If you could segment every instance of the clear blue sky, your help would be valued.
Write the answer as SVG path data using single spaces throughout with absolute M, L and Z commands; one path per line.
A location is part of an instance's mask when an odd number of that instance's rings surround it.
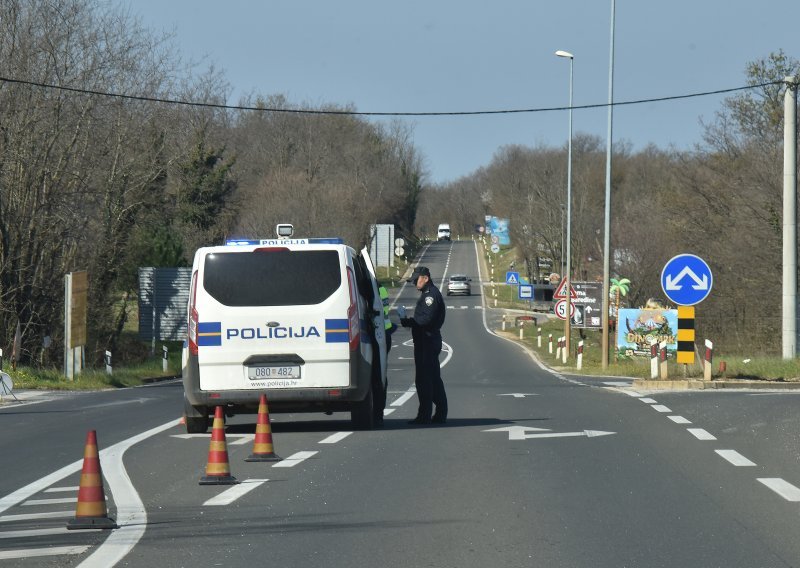
M 175 32 L 175 44 L 185 59 L 202 59 L 224 70 L 232 89 L 231 105 L 245 93 L 285 94 L 292 103 L 352 104 L 361 112 L 423 112 L 494 110 L 567 106 L 569 91 L 569 61 L 553 55 L 559 49 L 574 53 L 574 105 L 607 102 L 611 0 L 575 0 L 571 2 L 536 0 L 408 0 L 393 3 L 377 0 L 250 0 L 112 0 L 139 16 L 149 29 Z M 746 64 L 780 49 L 800 60 L 800 2 L 793 0 L 616 0 L 615 102 L 716 90 L 744 86 Z M 509 144 L 560 146 L 567 142 L 568 114 L 564 111 L 532 114 L 405 118 L 414 128 L 414 142 L 425 156 L 431 182 L 449 182 L 488 164 L 498 147 Z M 702 141 L 700 119 L 712 121 L 725 96 L 716 96 L 615 108 L 614 139 L 630 141 L 636 151 L 650 144 L 687 149 Z M 604 108 L 573 111 L 574 131 L 606 138 L 607 112 Z

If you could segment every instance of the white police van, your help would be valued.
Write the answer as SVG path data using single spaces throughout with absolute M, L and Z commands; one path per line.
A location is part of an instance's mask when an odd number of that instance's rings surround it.
M 386 351 L 383 310 L 374 269 L 366 247 L 359 253 L 337 239 L 291 239 L 291 225 L 279 225 L 278 239 L 228 241 L 227 245 L 199 248 L 194 256 L 188 314 L 188 335 L 183 368 L 186 428 L 189 433 L 206 432 L 215 406 L 224 406 L 226 414 L 256 413 L 261 392 L 267 394 L 270 412 L 327 412 L 349 411 L 355 428 L 371 429 L 382 412 L 374 403 L 384 400 L 386 385 Z

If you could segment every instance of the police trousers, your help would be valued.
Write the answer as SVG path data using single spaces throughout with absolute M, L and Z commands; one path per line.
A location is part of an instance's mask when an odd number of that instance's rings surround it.
M 436 404 L 436 417 L 447 418 L 447 400 L 444 386 L 441 376 L 439 358 L 442 348 L 442 340 L 440 335 L 424 336 L 415 340 L 414 345 L 415 371 L 415 385 L 419 402 L 417 418 L 428 420 L 432 417 L 433 404 Z

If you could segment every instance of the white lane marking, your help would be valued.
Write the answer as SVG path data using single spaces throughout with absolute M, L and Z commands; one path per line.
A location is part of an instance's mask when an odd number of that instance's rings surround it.
M 220 506 L 227 505 L 231 503 L 268 481 L 268 479 L 246 479 L 240 484 L 232 487 L 220 494 L 206 501 L 202 506 Z
M 604 385 L 618 387 L 627 387 L 631 386 L 631 381 L 626 382 L 624 381 L 610 381 L 608 382 L 603 382 Z
M 105 568 L 115 565 L 130 552 L 143 536 L 147 525 L 147 512 L 126 471 L 123 462 L 124 453 L 132 446 L 148 438 L 179 425 L 181 419 L 175 419 L 163 425 L 153 428 L 114 445 L 100 452 L 100 458 L 104 458 L 103 473 L 113 495 L 117 511 L 116 521 L 120 528 L 114 530 L 106 539 L 78 568 Z
M 56 518 L 71 517 L 75 515 L 75 510 L 69 511 L 61 511 L 37 513 L 25 514 L 17 514 L 0 516 L 0 522 L 13 522 L 27 520 L 34 520 L 50 518 Z
M 644 397 L 643 396 L 642 394 L 635 391 L 629 390 L 623 390 L 625 391 L 620 391 L 627 395 L 636 398 Z
M 393 413 L 397 409 L 393 408 L 388 408 L 390 409 L 384 409 L 383 411 L 383 415 L 386 416 Z
M 795 502 L 800 501 L 800 489 L 780 478 L 758 478 L 757 480 L 769 488 L 788 501 Z
M 319 442 L 321 444 L 334 444 L 353 434 L 353 432 L 339 432 L 334 434 L 327 437 Z
M 72 498 L 68 498 L 46 499 L 38 499 L 28 500 L 22 503 L 21 506 L 29 506 L 44 505 L 57 504 L 76 503 L 78 499 L 76 497 Z
M 753 466 L 758 465 L 753 462 L 734 450 L 715 450 L 716 453 L 733 465 L 738 467 Z
M 450 345 L 443 341 L 442 343 L 443 347 L 442 351 L 443 351 L 447 354 L 444 360 L 440 364 L 440 368 L 443 368 L 449 362 L 453 355 L 453 349 Z
M 245 434 L 240 439 L 229 442 L 229 445 L 245 445 L 255 440 L 255 434 Z
M 191 434 L 186 433 L 182 434 L 172 435 L 170 437 L 181 439 L 206 438 L 210 438 L 212 434 L 210 433 L 197 433 Z M 251 440 L 254 438 L 254 434 L 226 434 L 226 440 L 236 438 L 243 438 L 246 440 L 243 442 L 239 440 L 235 442 L 227 442 L 232 444 L 234 443 L 241 444 Z
M 391 403 L 391 406 L 401 406 L 417 393 L 413 387 L 407 391 L 397 399 Z
M 23 538 L 43 536 L 57 535 L 83 532 L 87 530 L 91 532 L 103 531 L 105 529 L 86 529 L 79 531 L 70 530 L 65 527 L 50 527 L 52 528 L 38 529 L 30 529 L 11 531 L 0 531 L 0 539 L 15 538 Z
M 651 398 L 640 398 L 639 400 L 644 403 L 649 404 L 656 404 L 657 402 L 657 401 Z
M 35 557 L 50 556 L 58 556 L 72 554 L 82 554 L 91 547 L 88 545 L 83 546 L 68 546 L 48 548 L 28 549 L 20 549 L 4 551 L 0 551 L 0 560 Z M 75 532 L 82 532 L 80 531 L 72 531 Z
M 703 441 L 712 440 L 717 440 L 714 436 L 705 430 L 701 428 L 687 428 L 687 431 L 694 435 L 698 440 L 705 440 Z
M 658 412 L 662 413 L 666 413 L 673 412 L 669 408 L 663 405 L 659 405 L 655 404 L 657 405 L 652 405 L 651 408 L 652 408 Z
M 61 487 L 49 488 L 45 490 L 44 489 L 44 493 L 60 492 L 75 492 L 79 491 L 80 487 L 79 486 L 75 486 L 73 487 Z
M 274 464 L 272 467 L 280 467 L 285 468 L 292 467 L 313 456 L 320 452 L 316 451 L 302 451 L 296 453 L 281 461 Z
M 684 417 L 677 415 L 673 415 L 675 416 L 669 416 L 668 418 L 674 422 L 678 424 L 691 424 L 691 421 L 687 419 Z
M 176 419 L 138 435 L 118 443 L 100 452 L 100 457 L 118 461 L 111 469 L 113 475 L 109 475 L 109 468 L 105 464 L 103 468 L 106 480 L 114 494 L 118 512 L 117 521 L 121 528 L 115 530 L 93 555 L 79 566 L 96 566 L 103 568 L 114 565 L 132 549 L 144 533 L 147 518 L 142 503 L 133 489 L 133 498 L 125 491 L 126 487 L 124 481 L 122 488 L 116 485 L 120 480 L 120 474 L 114 470 L 122 467 L 122 455 L 128 447 L 179 424 L 180 419 Z M 0 499 L 0 512 L 4 511 L 70 475 L 81 470 L 84 459 L 80 459 Z M 126 520 L 131 523 L 131 527 L 123 526 L 121 520 L 124 514 L 129 514 L 129 510 L 122 507 L 132 500 L 137 500 L 141 508 L 141 514 L 132 516 Z M 75 550 L 79 548 L 79 552 L 62 552 L 62 554 L 81 554 L 90 547 L 85 547 L 64 547 L 63 549 Z M 128 486 L 132 486 L 123 468 L 123 474 Z M 36 548 L 29 556 L 51 555 L 49 554 L 36 554 Z M 117 499 L 117 492 L 121 493 Z M 52 551 L 57 549 L 46 549 Z
M 514 398 L 524 398 L 527 396 L 538 396 L 537 394 L 533 393 L 506 393 L 502 394 L 498 394 L 497 396 L 510 396 Z

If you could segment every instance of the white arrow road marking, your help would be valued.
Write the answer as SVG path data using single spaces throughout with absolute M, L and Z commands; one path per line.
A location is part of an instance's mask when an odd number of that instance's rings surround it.
M 612 432 L 588 430 L 585 430 L 581 432 L 560 432 L 524 435 L 524 439 L 539 438 L 568 437 L 574 437 L 585 436 L 590 438 L 616 434 L 616 432 Z
M 527 396 L 538 396 L 537 394 L 533 393 L 507 393 L 503 394 L 499 394 L 496 396 L 511 396 L 515 398 L 524 398 Z
M 525 431 L 549 431 L 549 429 L 537 428 L 521 426 L 508 426 L 493 429 L 483 430 L 485 432 L 508 432 L 509 440 L 521 440 L 525 439 Z
M 516 440 L 521 440 L 539 438 L 570 437 L 576 437 L 581 436 L 590 437 L 597 437 L 615 434 L 617 432 L 611 432 L 590 430 L 586 430 L 578 432 L 551 432 L 547 429 L 535 428 L 519 426 L 511 426 L 486 430 L 483 432 L 507 431 L 509 435 L 509 441 Z M 531 434 L 525 433 L 532 431 L 548 432 L 549 433 L 537 433 Z
M 708 275 L 704 274 L 702 280 L 686 265 L 673 279 L 672 275 L 667 274 L 665 286 L 667 290 L 671 290 L 677 291 L 681 290 L 683 286 L 677 283 L 680 281 L 687 275 L 696 283 L 691 286 L 695 290 L 708 290 Z

